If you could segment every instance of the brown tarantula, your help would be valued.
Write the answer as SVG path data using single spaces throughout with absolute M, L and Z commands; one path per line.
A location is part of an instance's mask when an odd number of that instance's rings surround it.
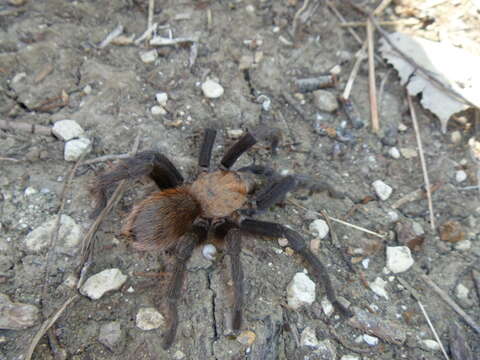
M 98 177 L 93 191 L 98 201 L 94 216 L 106 205 L 107 191 L 112 184 L 123 179 L 134 179 L 148 174 L 161 190 L 153 193 L 134 207 L 126 221 L 124 232 L 134 240 L 133 245 L 138 250 L 171 250 L 176 259 L 172 277 L 168 286 L 166 298 L 168 304 L 170 325 L 165 337 L 164 348 L 170 347 L 175 338 L 178 322 L 177 304 L 185 274 L 186 264 L 195 246 L 205 241 L 209 233 L 219 240 L 225 240 L 227 253 L 231 258 L 231 273 L 234 290 L 233 319 L 233 330 L 240 329 L 242 321 L 243 291 L 243 273 L 240 257 L 242 232 L 277 238 L 282 237 L 287 239 L 291 248 L 301 255 L 309 264 L 315 279 L 325 287 L 327 296 L 339 312 L 346 316 L 351 316 L 351 312 L 337 300 L 327 270 L 317 257 L 312 253 L 301 236 L 296 232 L 283 225 L 271 222 L 253 220 L 251 216 L 267 209 L 282 200 L 288 192 L 300 187 L 306 187 L 313 191 L 327 190 L 331 196 L 341 198 L 343 194 L 337 192 L 327 183 L 314 181 L 307 176 L 295 175 L 281 176 L 266 166 L 255 165 L 244 167 L 235 171 L 230 170 L 238 158 L 259 140 L 271 137 L 273 150 L 278 140 L 273 130 L 260 130 L 252 133 L 247 132 L 227 150 L 220 162 L 220 168 L 211 171 L 209 167 L 216 131 L 212 129 L 206 129 L 200 151 L 198 162 L 198 177 L 193 181 L 185 183 L 181 174 L 167 157 L 155 151 L 142 152 L 124 161 L 113 170 Z M 267 184 L 256 191 L 255 185 L 256 175 L 262 175 L 268 179 Z

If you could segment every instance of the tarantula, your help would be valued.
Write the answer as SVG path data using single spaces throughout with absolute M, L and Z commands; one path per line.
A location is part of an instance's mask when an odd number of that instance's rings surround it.
M 108 188 L 121 179 L 135 179 L 148 174 L 161 190 L 153 193 L 134 207 L 127 219 L 123 230 L 133 241 L 133 246 L 140 250 L 171 250 L 176 260 L 172 277 L 168 285 L 166 298 L 169 314 L 169 327 L 165 335 L 164 348 L 170 347 L 175 338 L 178 322 L 177 304 L 185 274 L 187 262 L 192 254 L 194 247 L 206 240 L 209 234 L 220 240 L 225 240 L 227 253 L 231 258 L 231 273 L 234 291 L 232 330 L 239 330 L 242 323 L 243 291 L 243 273 L 240 257 L 242 232 L 271 237 L 286 237 L 291 248 L 302 256 L 309 264 L 314 276 L 325 288 L 327 297 L 339 312 L 346 316 L 351 316 L 351 312 L 336 299 L 335 292 L 326 269 L 320 261 L 310 250 L 301 236 L 296 232 L 281 224 L 255 220 L 250 216 L 266 210 L 283 199 L 288 192 L 300 187 L 306 187 L 313 191 L 327 191 L 331 197 L 343 197 L 325 182 L 317 182 L 306 176 L 297 175 L 281 176 L 269 167 L 258 165 L 247 166 L 235 171 L 230 169 L 238 158 L 259 140 L 270 137 L 273 149 L 278 140 L 274 131 L 247 132 L 227 150 L 220 162 L 220 167 L 212 171 L 209 167 L 216 130 L 206 128 L 198 159 L 198 176 L 194 181 L 186 182 L 180 173 L 168 158 L 156 151 L 145 151 L 127 159 L 111 171 L 97 177 L 93 191 L 98 201 L 93 217 L 106 206 Z M 268 179 L 267 184 L 258 190 L 255 185 L 256 175 L 262 175 Z

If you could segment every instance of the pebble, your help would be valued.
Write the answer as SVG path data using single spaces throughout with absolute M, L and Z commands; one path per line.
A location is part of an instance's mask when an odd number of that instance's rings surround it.
M 370 260 L 369 258 L 366 258 L 361 261 L 362 265 L 365 268 L 363 269 L 368 269 Z
M 338 104 L 337 99 L 333 94 L 328 91 L 324 90 L 317 90 L 313 92 L 313 100 L 315 105 L 319 110 L 327 112 L 333 112 L 337 110 L 338 108 Z
M 243 130 L 241 129 L 228 129 L 227 132 L 228 137 L 233 138 L 231 139 L 236 139 L 240 138 L 243 134 Z
M 203 256 L 207 259 L 211 261 L 215 260 L 216 254 L 217 254 L 217 250 L 215 246 L 211 244 L 207 244 L 203 246 L 202 251 Z
M 439 351 L 441 349 L 439 344 L 437 341 L 430 339 L 426 339 L 421 341 L 421 344 L 424 348 L 435 351 Z
M 318 253 L 320 248 L 321 242 L 321 240 L 317 238 L 315 238 L 310 241 L 310 250 L 315 253 Z
M 151 111 L 152 115 L 166 115 L 167 113 L 167 112 L 162 106 L 158 105 L 154 105 L 153 107 L 152 105 Z
M 83 236 L 83 230 L 74 220 L 74 219 L 67 215 L 61 215 L 60 221 L 60 225 L 56 247 L 58 247 L 58 251 L 64 254 L 70 255 L 74 255 Z M 25 245 L 28 250 L 32 252 L 39 252 L 45 249 L 49 244 L 56 226 L 57 216 L 55 215 L 51 217 L 51 218 L 28 234 L 25 239 Z
M 395 147 L 391 147 L 388 152 L 389 155 L 394 159 L 399 159 L 401 155 L 399 149 Z
M 81 137 L 84 133 L 83 129 L 75 120 L 62 120 L 55 122 L 52 128 L 52 133 L 58 138 L 64 141 L 68 141 L 72 139 Z
M 224 91 L 223 87 L 218 83 L 214 81 L 209 79 L 209 80 L 205 81 L 201 86 L 203 93 L 207 98 L 218 98 L 223 95 Z
M 385 287 L 388 283 L 386 281 L 379 277 L 377 277 L 374 282 L 370 282 L 369 285 L 370 288 L 373 292 L 387 300 L 389 299 L 388 295 L 385 289 Z
M 8 295 L 0 293 L 0 329 L 11 330 L 20 330 L 30 328 L 36 323 L 39 318 L 39 311 L 37 307 L 33 305 L 16 302 L 11 301 Z
M 151 63 L 158 59 L 158 54 L 157 50 L 154 49 L 149 51 L 141 53 L 140 56 L 141 60 L 145 63 Z
M 457 183 L 460 183 L 466 180 L 467 178 L 467 173 L 465 171 L 461 170 L 460 170 L 456 172 L 455 177 Z
M 284 247 L 288 246 L 289 243 L 287 239 L 285 238 L 278 238 L 278 241 L 277 239 L 279 246 Z
M 142 330 L 146 331 L 156 329 L 161 327 L 165 325 L 165 320 L 164 316 L 153 307 L 147 307 L 145 308 L 141 308 L 138 312 L 136 316 L 136 326 Z
M 321 306 L 323 311 L 327 317 L 329 317 L 333 314 L 334 310 L 332 303 L 327 299 L 329 298 L 324 297 L 321 301 Z
M 464 251 L 472 249 L 471 248 L 472 244 L 470 240 L 462 240 L 458 242 L 454 246 L 456 250 Z
M 320 219 L 316 219 L 309 225 L 309 229 L 313 234 L 321 239 L 324 239 L 327 235 L 329 233 L 329 229 L 328 225 L 325 220 Z
M 388 185 L 381 180 L 377 180 L 372 183 L 373 189 L 374 187 L 375 192 L 380 199 L 384 201 L 388 199 L 391 196 L 393 189 Z
M 423 227 L 420 223 L 413 221 L 412 224 L 412 229 L 415 234 L 415 235 L 419 236 L 424 234 L 425 232 L 424 228 Z
M 79 139 L 74 139 L 66 142 L 64 152 L 64 159 L 67 161 L 77 161 L 83 154 L 91 151 L 91 141 L 86 138 L 81 138 Z
M 103 295 L 109 291 L 117 290 L 124 284 L 128 277 L 122 273 L 118 268 L 110 268 L 102 271 L 90 277 L 86 281 L 80 289 L 80 294 L 87 296 L 93 300 L 100 299 Z
M 374 346 L 378 345 L 379 341 L 380 340 L 376 337 L 366 334 L 363 335 L 363 340 L 370 346 Z
M 271 108 L 271 99 L 267 96 L 263 94 L 257 97 L 256 101 L 262 104 L 262 109 L 265 111 L 269 111 Z
M 38 190 L 33 187 L 27 187 L 24 192 L 25 197 L 26 196 L 30 196 L 38 193 Z
M 462 140 L 462 135 L 460 131 L 456 130 L 451 133 L 451 142 L 454 144 L 459 144 Z
M 306 346 L 314 348 L 318 348 L 319 342 L 316 336 L 315 331 L 315 330 L 310 327 L 306 327 L 302 332 L 301 334 L 300 341 L 301 346 Z
M 177 350 L 174 354 L 173 356 L 174 360 L 181 360 L 185 358 L 185 354 L 181 351 L 179 350 Z
M 456 288 L 456 295 L 458 298 L 463 300 L 468 299 L 469 291 L 469 290 L 467 287 L 460 283 Z
M 156 101 L 163 107 L 165 107 L 167 104 L 168 98 L 168 94 L 164 92 L 161 92 L 156 94 Z
M 403 272 L 407 270 L 414 264 L 414 260 L 411 255 L 410 249 L 406 246 L 397 246 L 393 247 L 386 247 L 387 268 L 394 273 L 398 273 Z
M 119 321 L 114 321 L 101 325 L 99 332 L 98 341 L 104 345 L 109 349 L 114 352 L 120 350 L 119 346 L 122 341 L 123 337 L 121 326 Z
M 400 148 L 400 151 L 403 157 L 407 159 L 409 159 L 417 157 L 418 154 L 416 149 L 408 148 Z
M 239 70 L 242 71 L 250 68 L 253 66 L 254 60 L 252 55 L 244 55 L 240 58 L 239 63 Z
M 236 340 L 242 344 L 247 346 L 251 346 L 255 341 L 256 339 L 256 335 L 253 331 L 247 330 L 246 331 L 242 331 L 237 337 Z
M 397 129 L 401 132 L 404 132 L 408 130 L 408 128 L 405 124 L 401 123 L 399 123 L 397 128 L 399 128 Z
M 84 94 L 88 95 L 92 92 L 92 88 L 91 86 L 87 84 L 83 89 Z
M 393 146 L 397 144 L 398 133 L 398 129 L 395 128 L 390 126 L 385 131 L 384 135 L 381 139 L 382 144 L 386 145 L 387 146 Z
M 398 215 L 397 211 L 393 210 L 389 210 L 387 213 L 390 220 L 390 221 L 395 222 L 397 222 L 399 219 L 399 213 Z
M 339 359 L 342 360 L 361 360 L 360 357 L 359 357 L 355 355 L 344 355 Z
M 288 304 L 292 309 L 296 310 L 305 305 L 309 305 L 313 303 L 315 299 L 315 284 L 304 272 L 300 272 L 295 274 L 292 280 L 287 287 L 287 298 Z

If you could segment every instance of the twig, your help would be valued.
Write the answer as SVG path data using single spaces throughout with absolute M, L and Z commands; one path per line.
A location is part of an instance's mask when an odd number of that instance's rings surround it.
M 383 95 L 385 87 L 386 84 L 390 74 L 392 73 L 393 68 L 390 68 L 383 77 L 380 84 L 379 91 L 378 100 L 379 108 L 379 112 L 381 113 L 383 101 Z
M 396 209 L 410 202 L 414 201 L 419 200 L 425 197 L 426 191 L 427 190 L 422 189 L 418 189 L 404 196 L 392 204 L 392 208 Z M 437 183 L 435 184 L 430 186 L 430 193 L 432 193 L 440 189 L 443 184 L 444 183 Z
M 467 314 L 452 300 L 448 294 L 447 294 L 434 283 L 428 276 L 421 273 L 420 278 L 426 282 L 449 306 L 453 308 L 453 310 L 463 318 L 467 324 L 471 326 L 479 335 L 480 333 L 480 325 L 478 324 Z
M 383 235 L 364 228 L 344 221 L 330 216 L 328 216 L 330 220 L 341 224 L 358 230 L 369 234 L 383 239 L 387 235 Z M 321 213 L 311 210 L 301 205 L 290 199 L 286 200 L 288 202 L 295 206 L 304 210 L 305 211 L 312 212 L 320 216 L 324 216 Z
M 0 129 L 9 130 L 17 130 L 29 132 L 33 134 L 44 135 L 53 135 L 50 127 L 32 124 L 21 122 L 12 122 L 8 120 L 0 120 Z
M 426 188 L 428 205 L 429 209 L 431 226 L 432 230 L 435 230 L 435 220 L 434 216 L 432 198 L 429 179 L 424 154 L 420 133 L 415 111 L 413 105 L 411 98 L 407 89 L 406 94 L 408 103 L 416 137 L 418 149 L 419 150 L 420 160 Z
M 369 77 L 368 75 L 369 83 L 369 90 L 370 106 L 372 129 L 373 133 L 378 133 L 380 128 L 378 110 L 376 90 L 375 65 L 374 58 L 374 29 L 372 24 L 370 20 L 367 20 L 367 33 L 368 55 L 368 61 Z
M 197 37 L 190 37 L 168 38 L 159 36 L 155 36 L 150 40 L 149 44 L 153 46 L 171 46 L 184 43 L 194 43 L 198 41 Z
M 372 14 L 372 15 L 377 16 L 381 14 L 390 4 L 392 0 L 382 0 L 382 1 L 375 9 Z
M 445 358 L 445 359 L 449 360 L 449 356 L 448 356 L 442 343 L 425 309 L 422 303 L 418 300 L 417 301 L 417 302 L 434 336 L 441 349 L 442 352 Z
M 365 58 L 365 51 L 367 46 L 367 42 L 364 42 L 361 49 L 356 52 L 355 57 L 355 62 L 350 73 L 348 80 L 343 93 L 342 96 L 344 99 L 348 99 L 350 96 L 351 90 L 353 86 L 353 83 L 358 73 L 361 63 Z
M 350 21 L 339 24 L 342 27 L 362 27 L 367 26 L 367 23 L 364 21 Z M 378 21 L 379 24 L 382 25 L 388 26 L 393 25 L 391 26 L 396 25 L 404 23 L 405 21 L 404 19 L 400 19 L 398 20 Z
M 151 34 L 157 30 L 158 25 L 157 23 L 153 23 L 152 25 L 148 27 L 144 33 L 138 38 L 134 41 L 134 44 L 137 45 L 141 43 L 144 40 L 148 38 L 150 38 Z
M 103 48 L 110 44 L 114 39 L 123 33 L 124 29 L 123 25 L 118 25 L 113 31 L 109 33 L 106 37 L 98 46 L 98 48 Z
M 154 11 L 155 1 L 153 0 L 149 0 L 148 14 L 147 25 L 147 29 L 149 29 L 152 27 Z M 152 32 L 149 32 L 146 38 L 149 40 L 151 36 Z
M 5 161 L 16 162 L 20 162 L 20 160 L 14 158 L 6 157 L 0 157 L 0 161 Z
M 101 156 L 96 158 L 83 161 L 81 165 L 88 165 L 93 164 L 99 162 L 103 162 L 112 160 L 125 159 L 130 157 L 132 155 L 128 154 L 114 154 L 112 155 L 107 155 Z
M 309 0 L 305 0 L 301 8 L 295 13 L 292 23 L 292 37 L 295 38 L 297 27 L 298 20 L 300 16 L 307 8 L 309 4 Z

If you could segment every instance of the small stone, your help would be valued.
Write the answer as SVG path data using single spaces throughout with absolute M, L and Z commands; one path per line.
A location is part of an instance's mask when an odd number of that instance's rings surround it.
M 464 251 L 472 249 L 471 248 L 472 244 L 470 240 L 462 240 L 458 242 L 454 246 L 456 250 Z
M 316 107 L 320 110 L 326 112 L 333 112 L 337 110 L 338 109 L 338 105 L 337 98 L 333 94 L 328 91 L 324 90 L 317 90 L 313 92 L 313 100 Z
M 209 79 L 209 80 L 205 81 L 201 86 L 203 93 L 207 98 L 218 98 L 223 95 L 224 91 L 223 87 L 221 85 L 214 81 Z
M 395 222 L 397 222 L 399 220 L 399 216 L 397 212 L 398 211 L 393 210 L 389 210 L 387 213 L 390 220 L 390 221 Z
M 244 55 L 240 58 L 239 63 L 239 70 L 241 71 L 246 70 L 252 67 L 254 62 L 253 56 L 251 55 Z
M 243 134 L 243 130 L 241 129 L 230 129 L 226 131 L 228 132 L 227 133 L 228 137 L 233 138 L 231 139 L 236 139 L 240 138 Z
M 75 274 L 71 274 L 67 275 L 62 284 L 69 288 L 73 289 L 76 288 L 79 279 L 78 278 Z
M 425 232 L 423 226 L 419 223 L 414 221 L 413 223 L 412 221 L 412 229 L 415 234 L 415 235 L 419 236 L 424 235 Z
M 387 263 L 387 268 L 394 273 L 398 273 L 403 272 L 409 269 L 414 263 L 414 261 L 411 255 L 410 249 L 406 246 L 397 246 L 393 247 L 387 247 L 386 251 Z
M 456 288 L 456 296 L 460 299 L 464 300 L 468 299 L 469 291 L 469 290 L 467 287 L 460 283 Z
M 393 189 L 388 185 L 381 180 L 376 180 L 376 181 L 372 183 L 372 185 L 377 195 L 381 200 L 385 201 L 391 196 Z
M 310 327 L 307 327 L 302 331 L 300 341 L 301 346 L 306 346 L 314 348 L 318 348 L 319 342 L 316 336 L 315 331 L 315 330 Z
M 146 331 L 156 329 L 161 327 L 165 325 L 165 321 L 164 316 L 153 307 L 148 307 L 146 308 L 141 308 L 138 312 L 136 316 L 136 326 L 142 330 Z
M 179 350 L 177 350 L 174 354 L 173 356 L 174 360 L 181 360 L 185 358 L 185 354 L 181 351 Z
M 83 89 L 84 94 L 88 95 L 92 92 L 92 88 L 91 86 L 87 84 Z
M 18 73 L 12 78 L 11 83 L 12 84 L 17 84 L 15 83 L 19 82 L 25 78 L 26 78 L 26 73 L 24 72 L 20 72 L 22 73 Z
M 315 299 L 315 284 L 304 272 L 296 273 L 294 277 L 290 283 L 287 288 L 287 298 L 288 304 L 291 308 L 295 310 L 299 309 L 302 305 L 309 305 L 313 303 Z
M 81 139 L 76 139 L 66 142 L 64 152 L 64 159 L 67 161 L 77 161 L 83 154 L 91 151 L 91 141 L 86 138 L 79 138 Z
M 321 240 L 319 238 L 315 238 L 310 241 L 310 250 L 315 253 L 318 253 L 320 248 Z
M 339 359 L 342 360 L 361 360 L 360 357 L 359 357 L 355 355 L 344 355 Z
M 376 337 L 366 334 L 363 335 L 363 340 L 370 346 L 374 346 L 378 345 L 379 341 L 380 340 Z
M 243 331 L 238 335 L 236 340 L 242 344 L 248 346 L 250 346 L 255 342 L 256 338 L 256 334 L 253 332 L 249 330 L 245 330 L 247 331 Z
M 123 339 L 122 329 L 119 321 L 112 321 L 104 324 L 100 327 L 98 339 L 100 343 L 101 343 L 114 352 L 120 351 L 119 346 Z
M 416 149 L 406 148 L 401 148 L 400 151 L 403 157 L 407 159 L 409 159 L 417 157 L 418 154 Z
M 24 192 L 25 197 L 26 196 L 30 196 L 38 193 L 38 190 L 32 187 L 27 187 Z
M 398 128 L 398 129 L 400 132 L 404 132 L 408 130 L 408 128 L 405 124 L 401 123 L 399 123 Z
M 451 133 L 451 142 L 454 144 L 459 144 L 462 140 L 462 135 L 460 131 L 456 130 Z
M 430 339 L 426 339 L 421 341 L 421 345 L 425 348 L 434 351 L 438 351 L 441 349 L 439 344 L 437 341 Z
M 168 98 L 168 94 L 164 92 L 161 92 L 156 94 L 156 101 L 163 107 L 165 107 L 167 104 Z
M 366 258 L 361 261 L 362 265 L 365 268 L 363 269 L 368 269 L 370 260 L 369 258 Z
M 329 298 L 324 297 L 321 301 L 321 306 L 323 311 L 327 317 L 329 317 L 333 314 L 334 310 L 333 305 L 328 299 Z
M 399 159 L 401 155 L 399 149 L 395 147 L 391 147 L 388 152 L 389 155 L 394 159 Z
M 329 233 L 329 229 L 328 225 L 325 220 L 319 219 L 315 219 L 309 226 L 309 230 L 316 236 L 321 239 L 324 239 L 327 235 Z
M 278 238 L 278 241 L 277 239 L 279 246 L 284 247 L 288 246 L 289 243 L 287 239 L 285 238 Z
M 149 51 L 141 53 L 140 56 L 141 60 L 145 63 L 151 63 L 158 59 L 158 54 L 157 50 L 154 49 Z
M 255 13 L 255 7 L 252 5 L 250 4 L 245 7 L 245 8 L 247 12 L 252 14 Z
M 211 244 L 207 244 L 203 246 L 202 251 L 203 256 L 207 259 L 211 261 L 215 260 L 216 254 L 217 254 L 217 250 L 215 246 Z
M 81 137 L 84 133 L 83 129 L 76 121 L 72 120 L 61 120 L 54 123 L 52 129 L 52 133 L 58 138 L 64 141 L 68 141 L 72 139 Z
M 33 305 L 16 302 L 12 302 L 8 296 L 8 295 L 0 293 L 0 329 L 13 330 L 20 330 L 30 328 L 36 323 L 39 318 L 39 311 L 37 307 Z
M 293 256 L 295 252 L 294 251 L 292 248 L 288 247 L 286 247 L 285 250 L 284 249 L 286 255 L 289 256 Z
M 60 221 L 60 225 L 57 244 L 59 253 L 60 252 L 67 255 L 74 255 L 83 236 L 83 230 L 74 220 L 74 219 L 67 215 L 61 215 Z M 57 216 L 52 216 L 51 218 L 28 234 L 25 239 L 25 245 L 28 250 L 32 252 L 39 252 L 45 249 L 49 244 L 56 226 Z
M 154 105 L 153 107 L 152 105 L 151 111 L 152 115 L 166 115 L 167 113 L 167 112 L 163 107 L 158 105 Z
M 388 283 L 379 277 L 377 277 L 374 282 L 370 282 L 369 285 L 370 289 L 378 295 L 386 299 L 387 300 L 389 299 L 388 295 L 385 289 L 385 287 Z
M 80 294 L 87 296 L 93 300 L 100 299 L 103 295 L 109 291 L 118 290 L 125 282 L 128 278 L 117 268 L 110 268 L 102 271 L 90 277 L 86 281 L 80 289 Z
M 467 173 L 465 171 L 461 170 L 460 170 L 456 172 L 455 177 L 457 183 L 460 183 L 466 180 L 467 178 Z

